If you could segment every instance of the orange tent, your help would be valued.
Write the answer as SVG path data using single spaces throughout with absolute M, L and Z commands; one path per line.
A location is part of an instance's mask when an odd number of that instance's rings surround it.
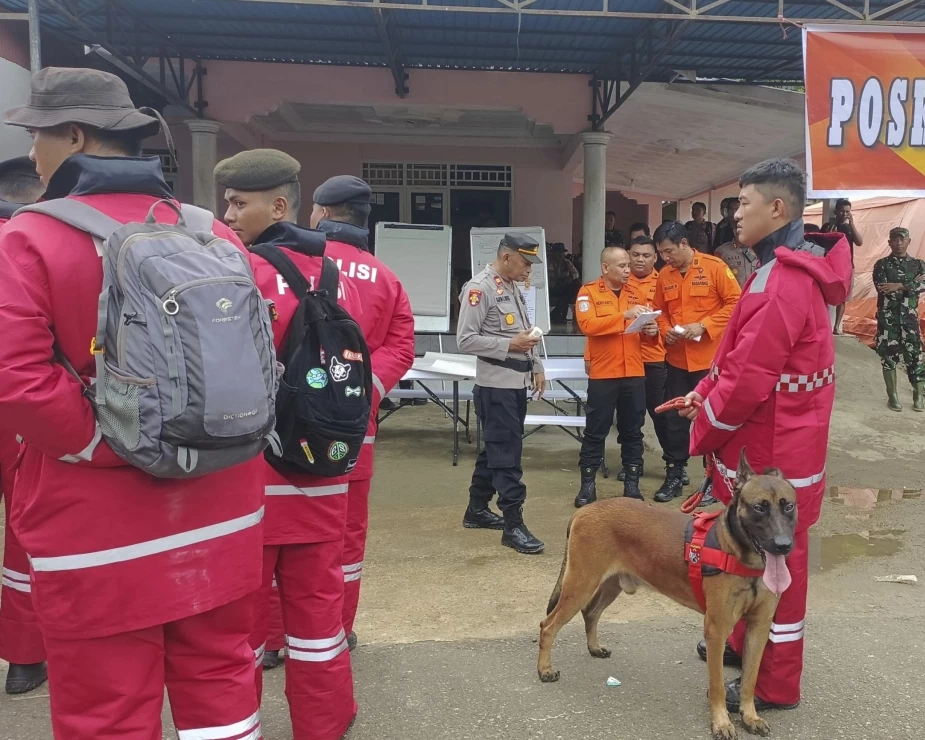
M 877 295 L 872 279 L 872 271 L 876 261 L 889 254 L 888 237 L 891 228 L 901 226 L 909 229 L 911 237 L 909 255 L 925 260 L 925 199 L 880 197 L 851 202 L 856 227 L 864 239 L 864 245 L 855 249 L 855 276 L 852 294 L 847 305 L 843 325 L 845 331 L 855 335 L 867 345 L 874 346 L 876 331 L 876 315 Z M 804 222 L 822 225 L 822 203 L 805 208 Z M 925 334 L 925 299 L 919 305 L 920 324 Z

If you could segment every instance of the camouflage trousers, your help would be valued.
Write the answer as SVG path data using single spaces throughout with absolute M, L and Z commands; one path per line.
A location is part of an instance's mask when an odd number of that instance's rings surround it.
M 925 380 L 925 358 L 917 311 L 909 307 L 881 309 L 877 314 L 878 333 L 876 339 L 876 349 L 884 369 L 895 370 L 899 360 L 903 361 L 910 382 L 914 384 Z

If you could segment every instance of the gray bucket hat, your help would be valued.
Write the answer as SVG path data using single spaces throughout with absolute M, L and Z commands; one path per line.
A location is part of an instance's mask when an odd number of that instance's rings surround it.
M 157 117 L 143 109 L 136 109 L 125 83 L 118 77 L 109 73 L 92 69 L 48 67 L 33 74 L 28 104 L 7 111 L 5 123 L 9 125 L 37 129 L 49 128 L 68 123 L 81 124 L 108 131 L 126 131 L 150 128 L 150 135 L 156 133 L 160 124 Z

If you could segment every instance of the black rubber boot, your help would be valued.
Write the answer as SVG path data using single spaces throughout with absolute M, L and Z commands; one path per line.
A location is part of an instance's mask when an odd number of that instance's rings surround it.
M 504 529 L 501 540 L 502 545 L 509 547 L 522 554 L 537 554 L 542 553 L 545 547 L 544 543 L 531 533 L 524 523 L 521 510 L 505 511 L 504 522 Z
M 742 668 L 742 658 L 732 648 L 727 641 L 724 649 L 723 658 L 723 664 L 726 666 Z M 702 640 L 696 645 L 697 654 L 702 661 L 706 662 L 707 658 L 707 653 L 706 642 Z
M 640 490 L 639 485 L 641 466 L 629 465 L 624 468 L 626 474 L 624 482 L 624 497 L 643 500 L 643 496 Z
M 588 467 L 586 468 L 581 468 L 581 481 L 580 490 L 575 499 L 574 504 L 576 508 L 580 508 L 597 500 L 596 491 L 596 480 L 597 468 Z
M 466 510 L 463 520 L 463 526 L 466 528 L 500 530 L 504 528 L 504 522 L 501 516 L 496 514 L 485 504 L 481 502 L 476 502 L 470 499 L 470 503 Z
M 281 664 L 280 651 L 268 651 L 265 652 L 263 659 L 263 670 L 273 670 Z
M 741 677 L 726 682 L 725 686 L 726 690 L 726 703 L 727 711 L 733 714 L 738 714 L 740 710 Z M 798 707 L 800 702 L 789 704 L 775 704 L 764 700 L 755 695 L 755 710 L 762 713 L 771 710 L 790 710 Z
M 669 502 L 678 497 L 682 494 L 682 476 L 683 468 L 673 463 L 666 464 L 666 477 L 664 482 L 656 492 L 654 496 L 654 501 L 662 503 Z
M 6 693 L 12 695 L 25 694 L 39 687 L 47 681 L 47 673 L 46 664 L 44 662 L 33 664 L 10 664 L 5 686 Z

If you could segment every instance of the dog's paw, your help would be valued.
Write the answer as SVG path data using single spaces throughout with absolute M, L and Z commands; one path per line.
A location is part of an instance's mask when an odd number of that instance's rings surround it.
M 610 658 L 612 654 L 612 650 L 600 646 L 594 649 L 589 648 L 589 652 L 593 657 L 605 659 Z
M 771 731 L 769 723 L 757 715 L 753 718 L 747 719 L 743 716 L 743 724 L 748 733 L 765 737 L 769 736 Z
M 560 674 L 559 670 L 550 669 L 538 672 L 541 682 L 548 683 L 555 682 L 559 680 Z
M 731 721 L 728 719 L 721 723 L 714 722 L 712 726 L 712 736 L 713 740 L 737 740 L 737 735 L 736 730 Z

